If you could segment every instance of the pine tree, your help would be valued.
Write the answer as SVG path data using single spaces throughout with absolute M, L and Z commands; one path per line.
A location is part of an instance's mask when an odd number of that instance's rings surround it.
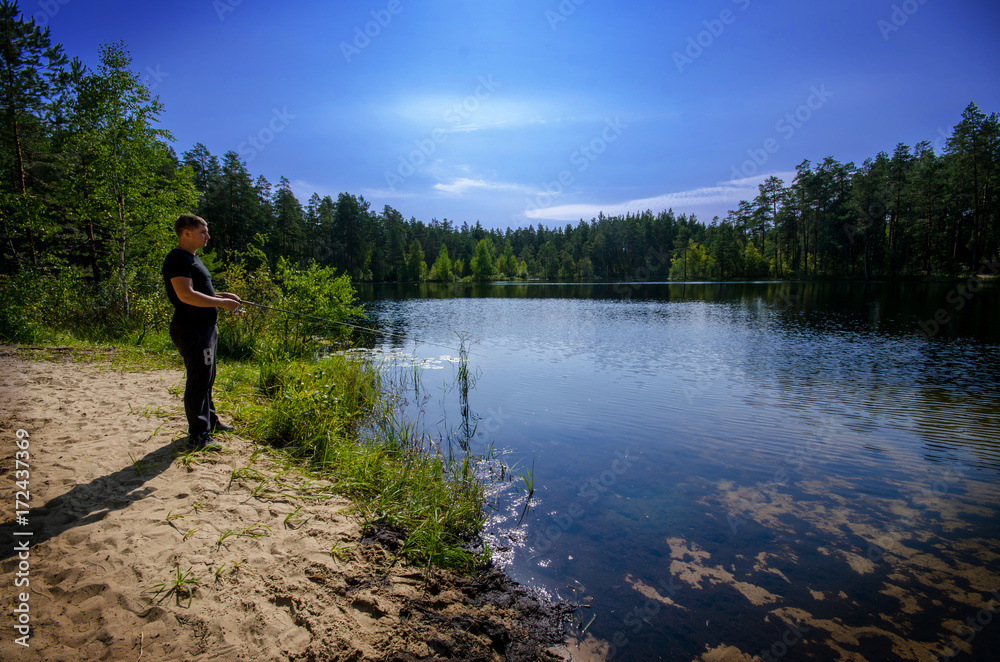
M 53 177 L 45 171 L 53 167 L 58 155 L 51 145 L 52 132 L 65 118 L 67 104 L 72 100 L 72 85 L 84 72 L 78 59 L 68 60 L 60 44 L 52 44 L 48 28 L 40 29 L 32 20 L 24 20 L 15 2 L 4 0 L 0 5 L 0 29 L 4 36 L 0 52 L 2 59 L 0 74 L 0 165 L 3 185 L 0 189 L 0 220 L 6 240 L 4 250 L 9 249 L 15 265 L 23 266 L 21 253 L 26 248 L 32 264 L 38 264 L 41 247 L 36 243 L 57 230 L 57 225 L 46 212 Z

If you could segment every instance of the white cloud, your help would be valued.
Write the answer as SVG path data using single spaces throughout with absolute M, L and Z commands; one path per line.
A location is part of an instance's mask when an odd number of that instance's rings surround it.
M 440 183 L 434 185 L 434 190 L 439 191 L 452 196 L 462 196 L 470 191 L 476 190 L 491 191 L 524 191 L 529 189 L 520 185 L 501 182 L 490 182 L 480 179 L 473 179 L 465 177 L 461 177 L 453 180 L 450 184 Z
M 695 214 L 703 220 L 710 219 L 714 216 L 724 217 L 729 209 L 736 209 L 741 200 L 751 200 L 758 195 L 758 185 L 771 176 L 776 176 L 788 183 L 794 178 L 795 171 L 765 173 L 756 176 L 723 182 L 717 185 L 645 198 L 611 203 L 596 203 L 559 205 L 546 208 L 529 210 L 523 214 L 530 220 L 572 221 L 595 218 L 602 211 L 607 217 L 651 210 L 655 213 L 672 208 L 677 213 Z

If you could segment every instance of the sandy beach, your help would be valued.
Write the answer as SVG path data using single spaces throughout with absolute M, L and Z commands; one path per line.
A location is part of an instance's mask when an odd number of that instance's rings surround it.
M 94 660 L 217 661 L 322 660 L 564 660 L 579 656 L 560 644 L 569 607 L 552 605 L 494 571 L 472 580 L 407 565 L 392 554 L 393 542 L 363 531 L 345 498 L 325 494 L 300 474 L 284 472 L 250 441 L 224 434 L 225 453 L 182 456 L 185 426 L 178 391 L 184 375 L 178 370 L 119 371 L 103 360 L 73 361 L 80 351 L 47 350 L 43 360 L 30 360 L 9 345 L 0 350 L 0 466 L 6 500 L 0 532 L 0 567 L 4 609 L 0 659 L 66 661 Z M 15 476 L 30 480 L 27 520 L 15 521 Z M 27 639 L 14 628 L 25 612 L 31 628 Z M 17 429 L 27 432 L 27 449 L 17 448 Z

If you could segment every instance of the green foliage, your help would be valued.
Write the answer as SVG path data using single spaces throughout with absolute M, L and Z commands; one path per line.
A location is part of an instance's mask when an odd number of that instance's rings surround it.
M 452 280 L 452 264 L 449 258 L 447 246 L 443 244 L 437 258 L 429 273 L 428 280 L 433 281 L 442 281 L 447 282 Z
M 743 258 L 743 268 L 745 276 L 750 279 L 767 277 L 768 272 L 768 268 L 763 257 L 756 247 L 753 242 L 748 242 L 744 251 Z
M 58 172 L 61 156 L 53 146 L 53 135 L 64 116 L 74 77 L 80 76 L 81 66 L 78 60 L 69 61 L 59 44 L 52 44 L 48 28 L 42 29 L 29 17 L 21 15 L 16 2 L 3 1 L 0 5 L 0 27 L 5 37 L 4 46 L 0 51 L 0 67 L 3 73 L 0 89 L 0 178 L 4 185 L 0 193 L 0 229 L 4 236 L 4 245 L 0 249 L 0 269 L 7 272 L 26 267 L 38 268 L 54 263 L 48 250 L 51 238 L 58 232 L 58 212 L 54 207 L 48 184 Z
M 416 281 L 426 280 L 427 268 L 424 258 L 425 253 L 419 241 L 414 239 L 410 244 L 406 259 L 406 279 Z
M 259 235 L 243 253 L 237 253 L 218 275 L 218 286 L 237 293 L 245 300 L 261 305 L 311 316 L 307 317 L 246 305 L 239 315 L 219 313 L 219 355 L 235 358 L 249 358 L 255 356 L 268 360 L 314 355 L 333 342 L 348 339 L 351 328 L 335 323 L 364 317 L 363 308 L 356 302 L 356 293 L 348 275 L 337 275 L 333 269 L 312 263 L 304 268 L 295 268 L 281 258 L 273 272 L 261 247 L 265 237 Z
M 175 564 L 175 575 L 171 580 L 153 585 L 146 591 L 155 591 L 150 601 L 156 600 L 161 594 L 165 592 L 164 599 L 171 594 L 175 594 L 176 604 L 180 606 L 182 597 L 188 597 L 188 602 L 187 606 L 190 607 L 196 590 L 201 584 L 199 580 L 192 576 L 193 567 L 184 572 L 180 571 L 179 564 Z
M 705 280 L 713 277 L 716 273 L 716 262 L 714 257 L 709 255 L 706 247 L 697 243 L 693 239 L 689 239 L 686 246 L 678 249 L 674 256 L 672 265 L 669 274 L 670 280 Z M 752 242 L 748 245 L 748 249 L 753 247 Z
M 485 238 L 478 241 L 475 248 L 475 254 L 470 261 L 470 268 L 473 278 L 477 280 L 491 280 L 496 273 L 495 260 L 493 253 L 493 249 L 492 240 Z
M 3 342 L 36 343 L 54 338 L 57 333 L 75 320 L 85 298 L 79 281 L 70 269 L 60 269 L 42 273 L 25 269 L 12 276 L 0 275 L 0 338 Z
M 253 435 L 275 446 L 292 448 L 297 455 L 307 457 L 319 466 L 329 464 L 335 460 L 332 449 L 342 440 L 353 440 L 361 424 L 376 406 L 380 386 L 379 375 L 370 364 L 351 360 L 339 355 L 331 355 L 318 365 L 294 363 L 268 363 L 261 367 L 258 383 L 259 392 L 271 399 L 269 408 L 252 423 Z
M 132 313 L 131 288 L 135 273 L 158 270 L 158 263 L 175 240 L 170 225 L 177 213 L 195 203 L 195 192 L 190 172 L 175 172 L 168 142 L 172 139 L 168 131 L 154 126 L 163 108 L 138 75 L 130 69 L 131 57 L 121 43 L 102 46 L 100 69 L 83 77 L 79 84 L 71 118 L 73 128 L 62 147 L 70 155 L 71 175 L 61 181 L 64 196 L 70 200 L 70 218 L 90 224 L 96 242 L 99 235 L 109 245 L 94 269 L 97 281 L 107 274 L 116 274 L 121 317 L 129 323 Z
M 277 307 L 324 319 L 320 320 L 287 314 L 282 321 L 285 346 L 293 355 L 300 355 L 312 351 L 316 339 L 335 338 L 349 335 L 349 327 L 339 326 L 324 320 L 343 321 L 349 318 L 363 318 L 363 310 L 356 302 L 356 294 L 348 275 L 337 275 L 333 269 L 312 263 L 304 269 L 293 268 L 283 260 L 279 260 L 274 282 L 280 287 Z
M 474 470 L 474 460 L 468 456 L 444 456 L 426 445 L 410 426 L 401 423 L 395 415 L 390 391 L 373 365 L 340 355 L 332 355 L 317 363 L 289 362 L 268 363 L 260 368 L 256 383 L 257 397 L 266 403 L 254 412 L 248 427 L 252 435 L 282 449 L 289 456 L 303 460 L 338 490 L 354 499 L 367 524 L 385 527 L 400 533 L 405 540 L 401 553 L 412 561 L 456 568 L 470 568 L 483 559 L 465 548 L 469 540 L 481 528 L 484 509 L 484 489 Z

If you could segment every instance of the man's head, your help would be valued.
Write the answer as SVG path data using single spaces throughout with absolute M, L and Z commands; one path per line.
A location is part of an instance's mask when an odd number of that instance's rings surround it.
M 181 214 L 175 222 L 175 231 L 178 237 L 178 246 L 194 254 L 199 249 L 205 247 L 210 237 L 208 233 L 207 224 L 205 220 L 198 216 L 190 214 Z
M 181 214 L 175 222 L 175 231 L 179 238 L 185 229 L 196 230 L 203 225 L 207 225 L 206 221 L 200 217 L 192 214 Z

